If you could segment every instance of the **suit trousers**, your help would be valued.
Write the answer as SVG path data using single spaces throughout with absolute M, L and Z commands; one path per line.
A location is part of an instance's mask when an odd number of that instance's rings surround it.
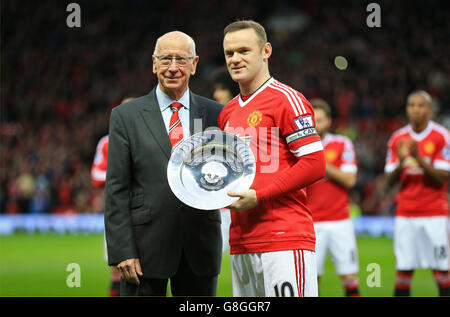
M 179 266 L 177 271 L 174 276 L 170 278 L 171 290 L 173 296 L 216 296 L 217 282 L 218 276 L 205 277 L 196 275 L 192 270 L 183 252 L 182 253 Z M 166 296 L 168 279 L 159 279 L 145 278 L 145 276 L 140 278 L 140 286 L 127 282 L 121 278 L 120 285 L 120 296 Z

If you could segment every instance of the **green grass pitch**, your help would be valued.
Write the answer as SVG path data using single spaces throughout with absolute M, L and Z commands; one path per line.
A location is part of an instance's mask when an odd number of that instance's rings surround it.
M 108 292 L 110 273 L 103 256 L 103 234 L 78 235 L 38 234 L 19 233 L 9 236 L 0 236 L 0 296 L 108 296 Z M 392 240 L 388 238 L 377 238 L 359 237 L 357 241 L 359 250 L 360 268 L 359 276 L 360 280 L 360 290 L 362 296 L 391 296 L 393 292 L 395 273 L 395 263 Z M 413 296 L 437 296 L 438 291 L 430 270 L 417 270 L 414 275 L 411 292 Z M 326 271 L 321 280 L 319 291 L 321 296 L 344 296 L 339 277 L 335 274 L 333 265 L 328 256 L 326 263 Z M 219 278 L 217 296 L 232 296 L 229 255 L 224 255 L 221 274 Z M 369 287 L 366 281 L 371 273 L 366 270 L 369 263 L 377 263 L 380 267 L 380 287 Z M 66 280 L 72 272 L 66 270 L 69 263 L 77 263 L 80 267 L 80 287 L 68 287 Z

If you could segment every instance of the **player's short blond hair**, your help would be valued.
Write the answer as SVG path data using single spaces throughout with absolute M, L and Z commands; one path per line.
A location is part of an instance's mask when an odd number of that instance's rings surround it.
M 257 22 L 256 22 L 252 20 L 239 20 L 234 22 L 233 22 L 228 25 L 224 28 L 224 36 L 228 33 L 246 29 L 253 29 L 255 32 L 257 36 L 258 40 L 258 44 L 259 44 L 261 48 L 267 43 L 267 35 L 265 30 L 263 26 Z
M 310 100 L 310 104 L 311 104 L 314 110 L 319 109 L 323 110 L 328 118 L 331 118 L 331 108 L 327 102 L 323 99 L 319 98 L 315 98 L 315 99 Z

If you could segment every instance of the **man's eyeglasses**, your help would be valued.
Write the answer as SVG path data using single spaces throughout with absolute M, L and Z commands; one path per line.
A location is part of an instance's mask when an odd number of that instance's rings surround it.
M 188 65 L 189 61 L 190 60 L 194 58 L 194 56 L 174 56 L 166 55 L 158 56 L 154 55 L 159 61 L 161 65 L 167 67 L 171 65 L 173 60 L 175 60 L 177 66 L 184 67 Z

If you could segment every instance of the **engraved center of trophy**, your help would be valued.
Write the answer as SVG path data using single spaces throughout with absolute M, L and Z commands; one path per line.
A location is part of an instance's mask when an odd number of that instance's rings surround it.
M 225 177 L 226 177 L 228 173 L 227 169 L 223 164 L 213 161 L 207 163 L 202 167 L 201 172 L 205 181 L 209 184 L 213 185 L 218 183 L 220 181 Z
M 218 130 L 209 130 L 199 132 L 184 140 L 173 148 L 167 169 L 167 176 L 170 188 L 177 198 L 186 204 L 194 208 L 204 210 L 215 210 L 228 206 L 238 199 L 227 195 L 228 191 L 241 191 L 250 188 L 255 176 L 256 165 L 254 157 L 249 145 L 236 135 Z

